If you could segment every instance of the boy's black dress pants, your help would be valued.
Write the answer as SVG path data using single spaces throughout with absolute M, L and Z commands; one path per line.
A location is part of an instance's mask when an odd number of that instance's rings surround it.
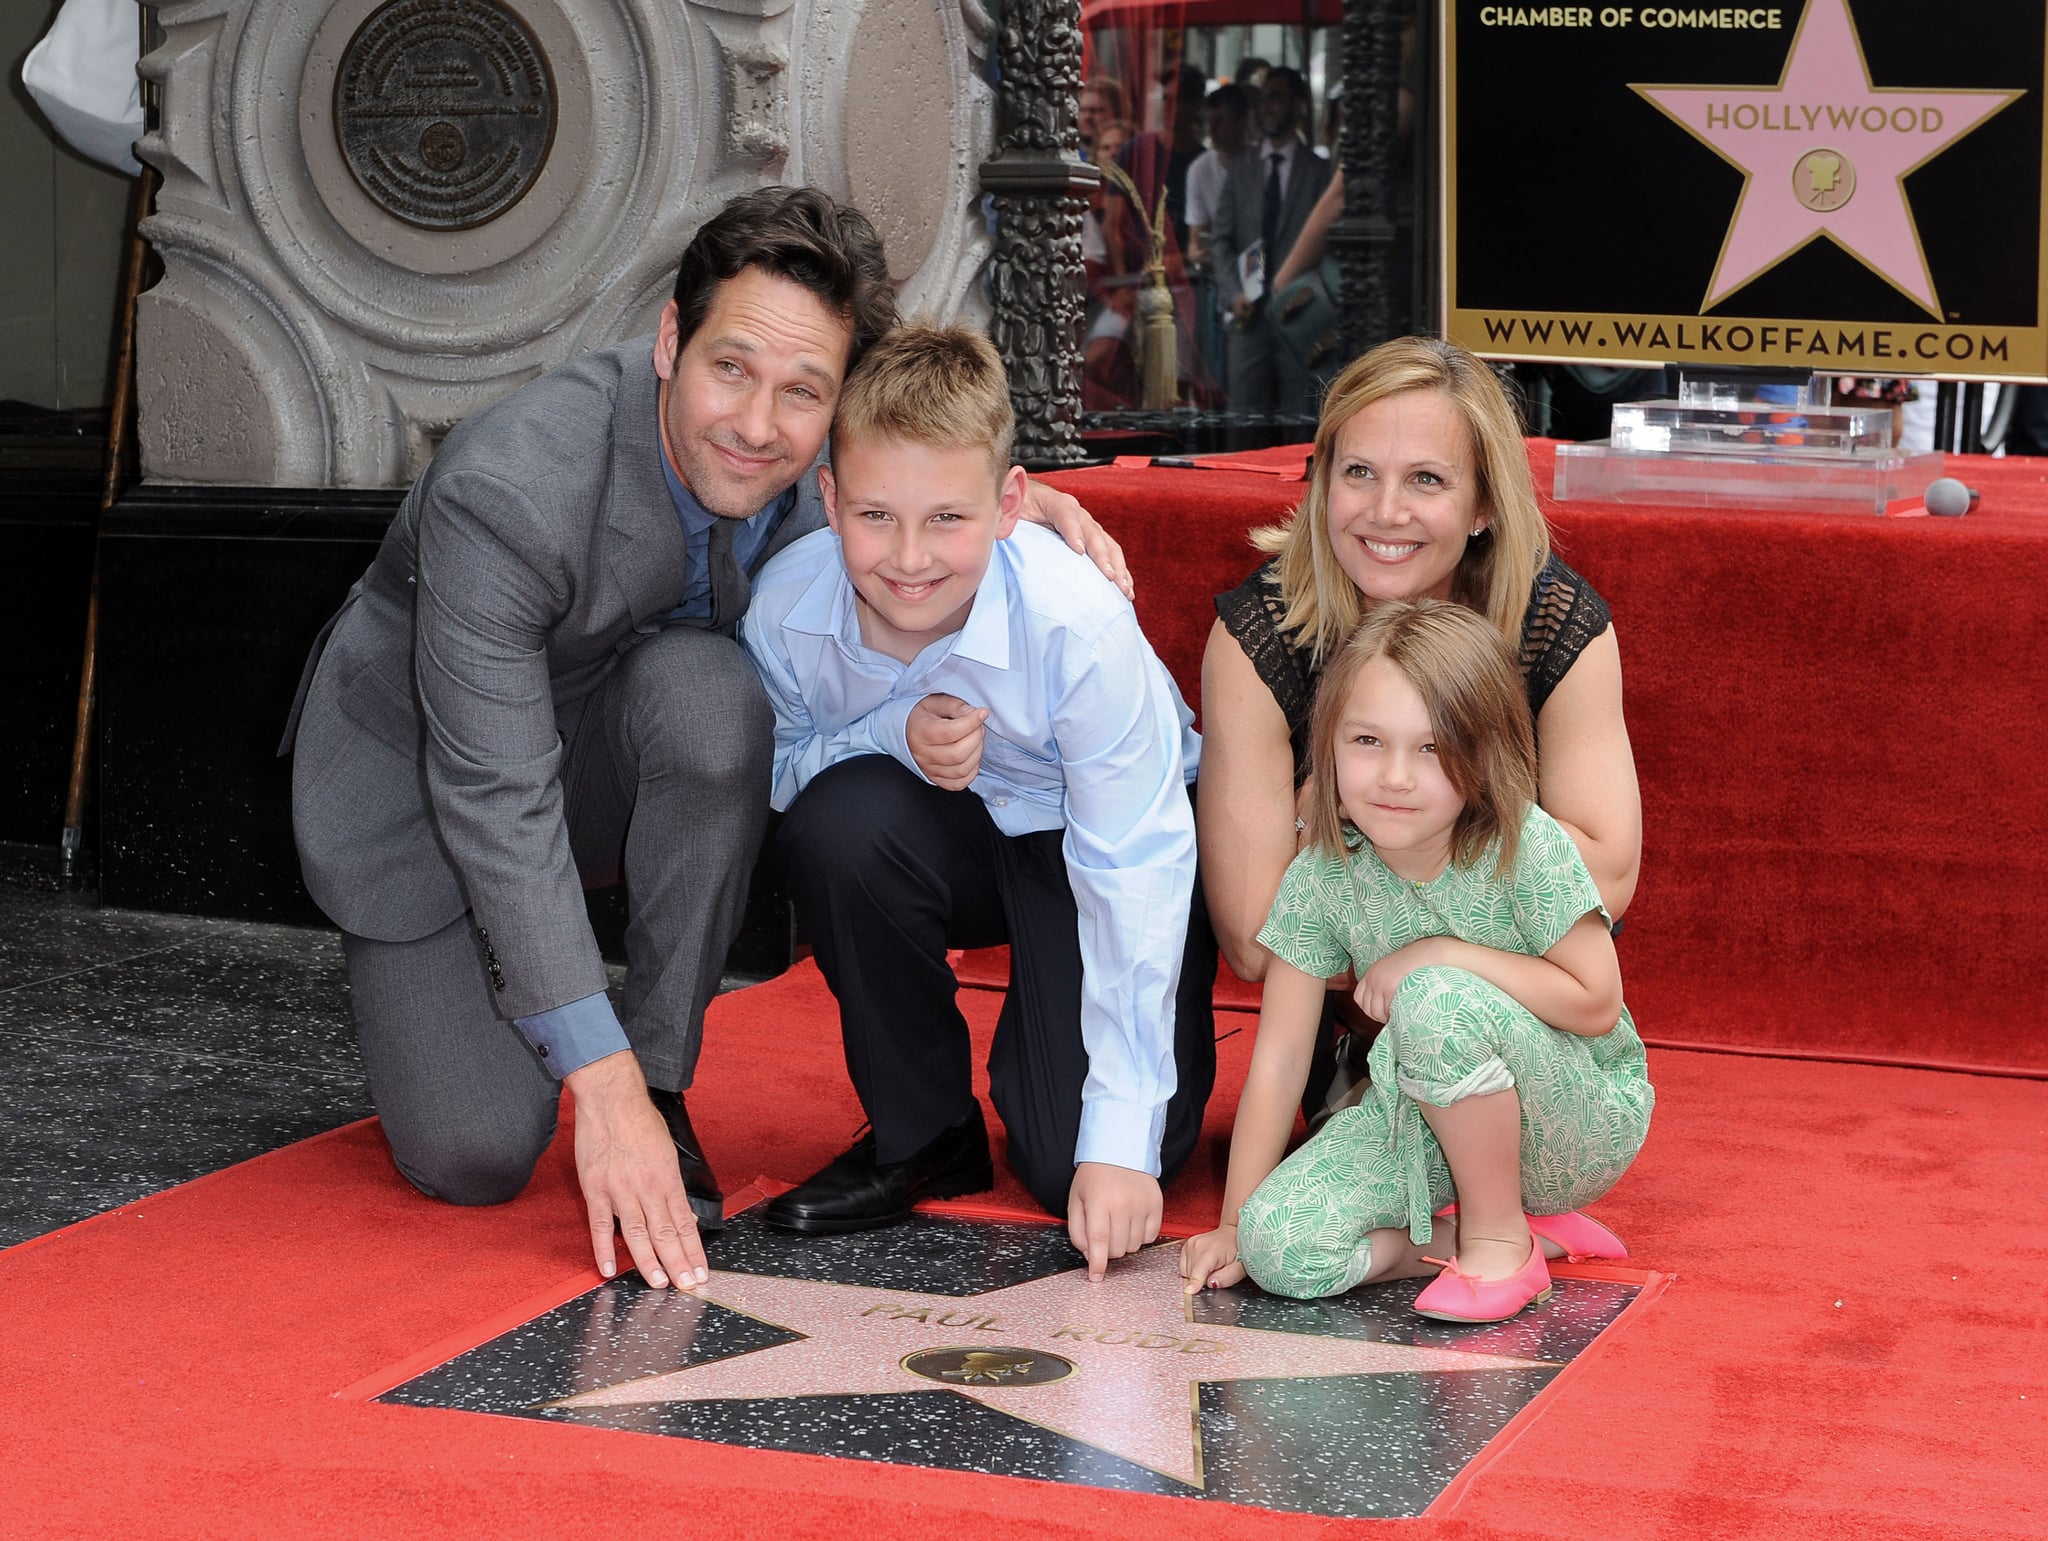
M 937 789 L 886 755 L 842 760 L 816 776 L 790 806 L 778 833 L 799 920 L 838 1003 L 848 1071 L 876 1135 L 876 1159 L 887 1165 L 910 1157 L 972 1110 L 970 1043 L 946 949 L 1010 944 L 1011 980 L 988 1060 L 992 1100 L 1007 1130 L 1009 1162 L 1036 1198 L 1054 1214 L 1065 1215 L 1089 1062 L 1080 1027 L 1082 978 L 1077 909 L 1064 862 L 1061 830 L 1005 836 L 975 792 Z M 1173 1177 L 1193 1149 L 1216 1072 L 1212 993 L 1218 954 L 1196 878 L 1175 1005 L 1176 1088 L 1169 1102 L 1161 1151 L 1162 1184 Z

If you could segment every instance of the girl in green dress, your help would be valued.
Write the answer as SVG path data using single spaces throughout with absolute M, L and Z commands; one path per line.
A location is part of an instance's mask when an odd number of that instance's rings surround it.
M 1379 605 L 1324 669 L 1312 724 L 1313 779 L 1305 836 L 1258 941 L 1272 953 L 1253 1058 L 1238 1109 L 1220 1226 L 1184 1244 L 1181 1270 L 1190 1292 L 1250 1278 L 1271 1292 L 1312 1299 L 1371 1281 L 1436 1275 L 1415 1308 L 1440 1320 L 1496 1321 L 1550 1295 L 1547 1255 L 1625 1256 L 1619 1240 L 1577 1209 L 1611 1189 L 1643 1144 L 1653 1103 L 1642 1046 L 1625 1006 L 1607 915 L 1575 843 L 1536 803 L 1536 750 L 1523 687 L 1503 639 L 1475 612 L 1429 600 Z M 1370 1050 L 1370 1086 L 1284 1162 L 1327 981 L 1350 970 L 1362 1010 L 1387 1025 Z

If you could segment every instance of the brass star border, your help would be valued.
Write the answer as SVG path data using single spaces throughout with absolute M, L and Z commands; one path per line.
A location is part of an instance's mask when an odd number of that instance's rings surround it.
M 1284 1511 L 1355 1517 L 1439 1513 L 1476 1471 L 1476 1460 L 1603 1332 L 1662 1288 L 1658 1275 L 1617 1269 L 1562 1269 L 1551 1304 L 1498 1327 L 1448 1327 L 1408 1311 L 1419 1282 L 1366 1288 L 1327 1302 L 1290 1302 L 1247 1288 L 1189 1298 L 1180 1290 L 1175 1243 L 1164 1242 L 1118 1264 L 1094 1286 L 1058 1225 L 920 1214 L 905 1226 L 855 1237 L 801 1238 L 740 1214 L 712 1247 L 713 1279 L 698 1297 L 646 1290 L 635 1278 L 593 1283 L 425 1352 L 343 1395 L 747 1446 L 1259 1505 Z

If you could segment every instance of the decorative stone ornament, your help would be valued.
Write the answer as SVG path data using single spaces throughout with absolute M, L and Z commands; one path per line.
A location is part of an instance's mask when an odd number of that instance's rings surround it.
M 409 483 L 454 422 L 575 354 L 652 331 L 691 233 L 731 195 L 768 183 L 813 184 L 870 212 L 884 236 L 906 313 L 979 322 L 988 313 L 979 277 L 990 249 L 974 171 L 993 145 L 994 99 L 982 76 L 989 24 L 971 0 L 795 0 L 167 0 L 156 9 L 164 40 L 140 65 L 160 93 L 160 123 L 139 148 L 165 179 L 145 229 L 165 269 L 138 307 L 143 474 L 155 480 L 309 487 L 380 487 Z
M 1088 196 L 1100 179 L 1096 168 L 1079 161 L 1078 103 L 1082 47 L 1079 0 L 1006 0 L 1001 35 L 1002 92 L 1000 153 L 980 168 L 981 186 L 991 195 L 998 232 L 990 285 L 995 309 L 990 333 L 1006 364 L 1017 421 L 1016 458 L 1032 468 L 1074 464 L 1087 457 L 1079 437 L 1082 365 L 1081 335 L 1086 303 L 1081 237 Z
M 358 184 L 382 210 L 423 229 L 460 230 L 486 223 L 519 202 L 542 172 L 553 136 L 555 94 L 544 51 L 516 15 L 488 0 L 470 0 L 451 6 L 436 0 L 389 0 L 362 23 L 342 53 L 337 73 L 333 117 L 342 158 Z
M 778 49 L 764 46 L 737 49 L 728 55 L 730 97 L 734 107 L 728 119 L 727 150 L 735 159 L 755 161 L 764 164 L 784 158 L 788 153 L 785 101 L 782 78 L 788 64 L 787 56 Z

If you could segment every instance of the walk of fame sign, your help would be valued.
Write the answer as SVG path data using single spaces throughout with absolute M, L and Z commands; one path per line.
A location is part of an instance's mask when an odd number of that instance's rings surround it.
M 1901 0 L 1783 0 L 1771 5 L 1516 6 L 1445 0 L 1444 223 L 1446 334 L 1485 356 L 1589 362 L 1775 365 L 1842 374 L 2048 380 L 2048 214 L 2043 99 L 2048 80 L 2048 9 L 2037 0 L 1974 0 L 1962 7 Z
M 1548 1305 L 1498 1327 L 1452 1327 L 1409 1311 L 1420 1282 L 1366 1288 L 1326 1302 L 1287 1302 L 1248 1288 L 1189 1299 L 1180 1286 L 1176 1244 L 1163 1243 L 1117 1264 L 1094 1286 L 1061 1226 L 918 1216 L 905 1226 L 851 1237 L 811 1238 L 770 1229 L 744 1213 L 710 1244 L 713 1277 L 700 1296 L 650 1291 L 630 1277 L 602 1284 L 383 1393 L 382 1400 L 765 1448 L 1242 1503 L 1339 1517 L 1422 1514 L 1498 1434 L 1640 1296 L 1646 1275 L 1561 1278 Z

